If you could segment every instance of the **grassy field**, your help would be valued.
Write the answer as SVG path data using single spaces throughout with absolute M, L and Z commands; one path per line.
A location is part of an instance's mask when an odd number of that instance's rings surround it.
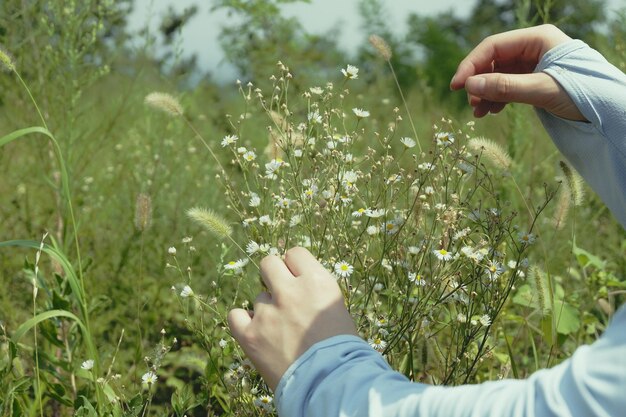
M 92 14 L 66 16 L 64 33 L 55 32 L 56 48 L 46 48 L 47 27 L 59 28 L 53 9 L 37 32 L 6 36 L 5 72 L 0 73 L 0 219 L 0 327 L 0 416 L 271 415 L 271 394 L 229 334 L 224 317 L 232 306 L 248 305 L 260 289 L 256 265 L 265 253 L 279 253 L 296 244 L 308 246 L 330 269 L 345 260 L 355 271 L 339 281 L 363 337 L 372 340 L 395 368 L 418 382 L 454 384 L 523 376 L 567 358 L 576 347 L 599 337 L 626 291 L 626 235 L 592 191 L 583 187 L 584 198 L 560 166 L 561 157 L 530 108 L 511 104 L 501 115 L 474 121 L 469 111 L 441 102 L 429 88 L 411 88 L 404 104 L 385 63 L 335 62 L 323 76 L 297 77 L 309 64 L 280 57 L 284 64 L 262 70 L 276 75 L 224 87 L 207 82 L 186 89 L 174 75 L 164 75 L 150 57 L 129 59 L 108 49 L 90 30 L 109 21 L 90 21 Z M 489 138 L 511 157 L 504 166 L 471 140 Z M 624 70 L 623 39 L 622 43 L 606 44 L 607 56 Z M 197 223 L 187 213 L 193 206 L 214 210 L 219 215 Z M 167 93 L 170 97 L 147 106 L 144 98 L 155 91 Z M 349 63 L 361 68 L 357 79 L 343 74 Z M 215 233 L 215 225 L 228 226 L 233 231 Z M 401 138 L 417 140 L 418 146 L 405 145 Z M 256 193 L 261 203 L 248 204 Z

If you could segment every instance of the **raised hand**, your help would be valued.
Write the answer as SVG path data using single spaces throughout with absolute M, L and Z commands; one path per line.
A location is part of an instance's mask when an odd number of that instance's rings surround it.
M 510 31 L 488 37 L 475 47 L 459 65 L 450 85 L 451 89 L 456 90 L 463 88 L 467 91 L 469 104 L 474 108 L 474 115 L 479 118 L 489 113 L 498 113 L 510 102 L 526 103 L 544 109 L 562 118 L 573 120 L 586 120 L 559 83 L 546 73 L 533 71 L 545 53 L 554 47 L 572 39 L 552 24 L 534 27 Z

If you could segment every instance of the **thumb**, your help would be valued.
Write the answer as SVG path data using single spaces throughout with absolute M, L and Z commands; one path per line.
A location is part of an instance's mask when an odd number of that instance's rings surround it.
M 234 338 L 241 344 L 244 337 L 245 330 L 251 322 L 251 318 L 250 314 L 247 310 L 241 309 L 234 309 L 229 312 L 228 317 L 228 321 L 231 332 Z
M 539 72 L 540 73 L 521 74 L 486 73 L 470 77 L 466 80 L 465 88 L 468 93 L 481 99 L 493 102 L 505 103 L 514 102 L 530 104 L 535 106 L 544 108 L 549 106 L 561 93 L 561 88 L 555 80 L 547 74 Z

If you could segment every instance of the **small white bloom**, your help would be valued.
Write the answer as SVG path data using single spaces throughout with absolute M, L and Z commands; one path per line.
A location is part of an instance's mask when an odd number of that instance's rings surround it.
M 536 236 L 531 233 L 521 232 L 518 235 L 518 242 L 524 245 L 530 245 L 534 243 L 536 238 L 534 237 Z
M 243 157 L 243 159 L 249 162 L 251 162 L 255 160 L 256 158 L 256 153 L 250 150 L 244 153 L 242 157 Z
M 416 141 L 413 139 L 409 137 L 404 137 L 400 139 L 400 142 L 407 148 L 412 148 L 416 146 Z
M 234 143 L 238 140 L 238 137 L 235 135 L 227 135 L 222 139 L 221 144 L 222 147 L 225 147 Z
M 191 242 L 192 242 L 193 238 L 191 237 L 185 237 L 182 239 L 182 243 L 185 244 L 187 244 Z
M 323 89 L 320 87 L 316 86 L 314 87 L 310 87 L 309 90 L 312 94 L 321 95 L 323 93 Z
M 149 371 L 142 376 L 142 382 L 145 384 L 150 385 L 155 384 L 158 378 L 156 374 L 154 372 L 150 371 Z
M 229 343 L 225 340 L 223 339 L 219 339 L 221 340 L 218 343 L 218 344 L 222 349 L 226 347 L 228 344 Z
M 488 326 L 491 324 L 491 320 L 489 316 L 486 314 L 484 315 L 483 315 L 479 318 L 479 322 L 484 326 Z
M 260 217 L 259 218 L 259 224 L 262 225 L 271 225 L 272 222 L 269 215 L 264 215 Z
M 174 247 L 169 247 L 168 249 L 168 253 L 171 255 L 175 256 L 177 252 L 176 248 Z
M 194 295 L 194 293 L 192 289 L 189 285 L 185 285 L 182 290 L 180 294 L 180 295 L 182 298 L 186 298 L 190 297 Z
M 91 370 L 94 366 L 94 361 L 93 359 L 89 359 L 82 362 L 81 367 L 81 369 L 86 370 Z
M 271 411 L 272 409 L 273 398 L 270 396 L 266 395 L 262 395 L 254 400 L 254 404 L 258 407 L 259 407 L 264 411 Z
M 256 253 L 260 250 L 260 245 L 256 242 L 252 240 L 250 240 L 247 245 L 246 248 L 246 252 L 250 255 L 252 255 Z
M 460 323 L 466 323 L 467 321 L 467 317 L 466 315 L 462 313 L 458 313 L 457 316 L 457 321 Z
M 381 217 L 385 215 L 386 211 L 385 209 L 368 209 L 365 211 L 365 215 L 371 218 L 377 218 Z
M 312 124 L 321 124 L 323 120 L 319 113 L 320 112 L 315 111 L 314 112 L 310 112 L 307 117 L 309 122 Z
M 352 211 L 352 216 L 356 217 L 360 217 L 365 213 L 366 209 L 364 208 L 359 208 L 359 209 L 353 212 Z
M 433 251 L 434 255 L 440 260 L 444 261 L 448 261 L 452 259 L 453 255 L 452 253 L 442 248 L 443 249 L 435 250 Z
M 366 233 L 371 236 L 378 234 L 379 230 L 379 228 L 373 225 L 371 225 L 366 228 Z
M 423 171 L 431 171 L 435 169 L 435 165 L 431 163 L 427 162 L 425 162 L 418 165 L 418 169 L 422 170 Z
M 261 200 L 258 194 L 254 193 L 251 193 L 250 196 L 249 206 L 252 207 L 257 207 L 260 205 L 261 201 Z
M 369 338 L 368 340 L 368 344 L 374 349 L 379 352 L 383 352 L 387 345 L 387 342 L 382 339 L 378 337 L 374 337 L 376 338 Z
M 359 70 L 356 66 L 351 65 L 347 65 L 346 69 L 341 69 L 342 74 L 348 79 L 357 79 Z
M 342 261 L 335 263 L 334 268 L 335 273 L 339 276 L 345 278 L 345 277 L 349 277 L 353 272 L 353 266 L 348 263 L 345 261 Z
M 415 246 L 409 246 L 407 249 L 409 254 L 413 255 L 417 255 L 419 253 L 420 249 L 419 247 Z
M 370 115 L 369 111 L 358 108 L 354 108 L 352 109 L 353 113 L 358 117 L 356 118 L 366 118 L 370 116 Z
M 454 136 L 452 133 L 446 132 L 440 132 L 435 135 L 435 138 L 438 146 L 449 146 L 453 144 L 455 140 Z
M 238 147 L 237 149 L 237 153 L 241 155 L 245 154 L 247 151 L 248 150 L 244 147 Z

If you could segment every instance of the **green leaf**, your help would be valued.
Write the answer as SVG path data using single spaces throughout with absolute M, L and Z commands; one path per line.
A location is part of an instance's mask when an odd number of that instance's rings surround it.
M 572 252 L 576 257 L 580 266 L 586 268 L 589 266 L 593 266 L 600 270 L 604 270 L 606 263 L 606 261 L 601 260 L 598 256 L 594 255 L 587 251 L 577 246 L 574 240 Z
M 578 331 L 581 325 L 581 322 L 578 310 L 569 304 L 561 300 L 555 300 L 554 312 L 556 324 L 556 331 L 560 334 L 567 335 L 572 333 Z
M 83 323 L 77 316 L 72 313 L 68 311 L 62 310 L 51 310 L 39 314 L 33 317 L 22 324 L 18 328 L 15 332 L 12 337 L 13 342 L 18 343 L 19 341 L 29 330 L 42 321 L 57 317 L 63 317 L 68 318 L 74 320 L 78 324 L 85 335 L 88 334 L 85 328 Z

